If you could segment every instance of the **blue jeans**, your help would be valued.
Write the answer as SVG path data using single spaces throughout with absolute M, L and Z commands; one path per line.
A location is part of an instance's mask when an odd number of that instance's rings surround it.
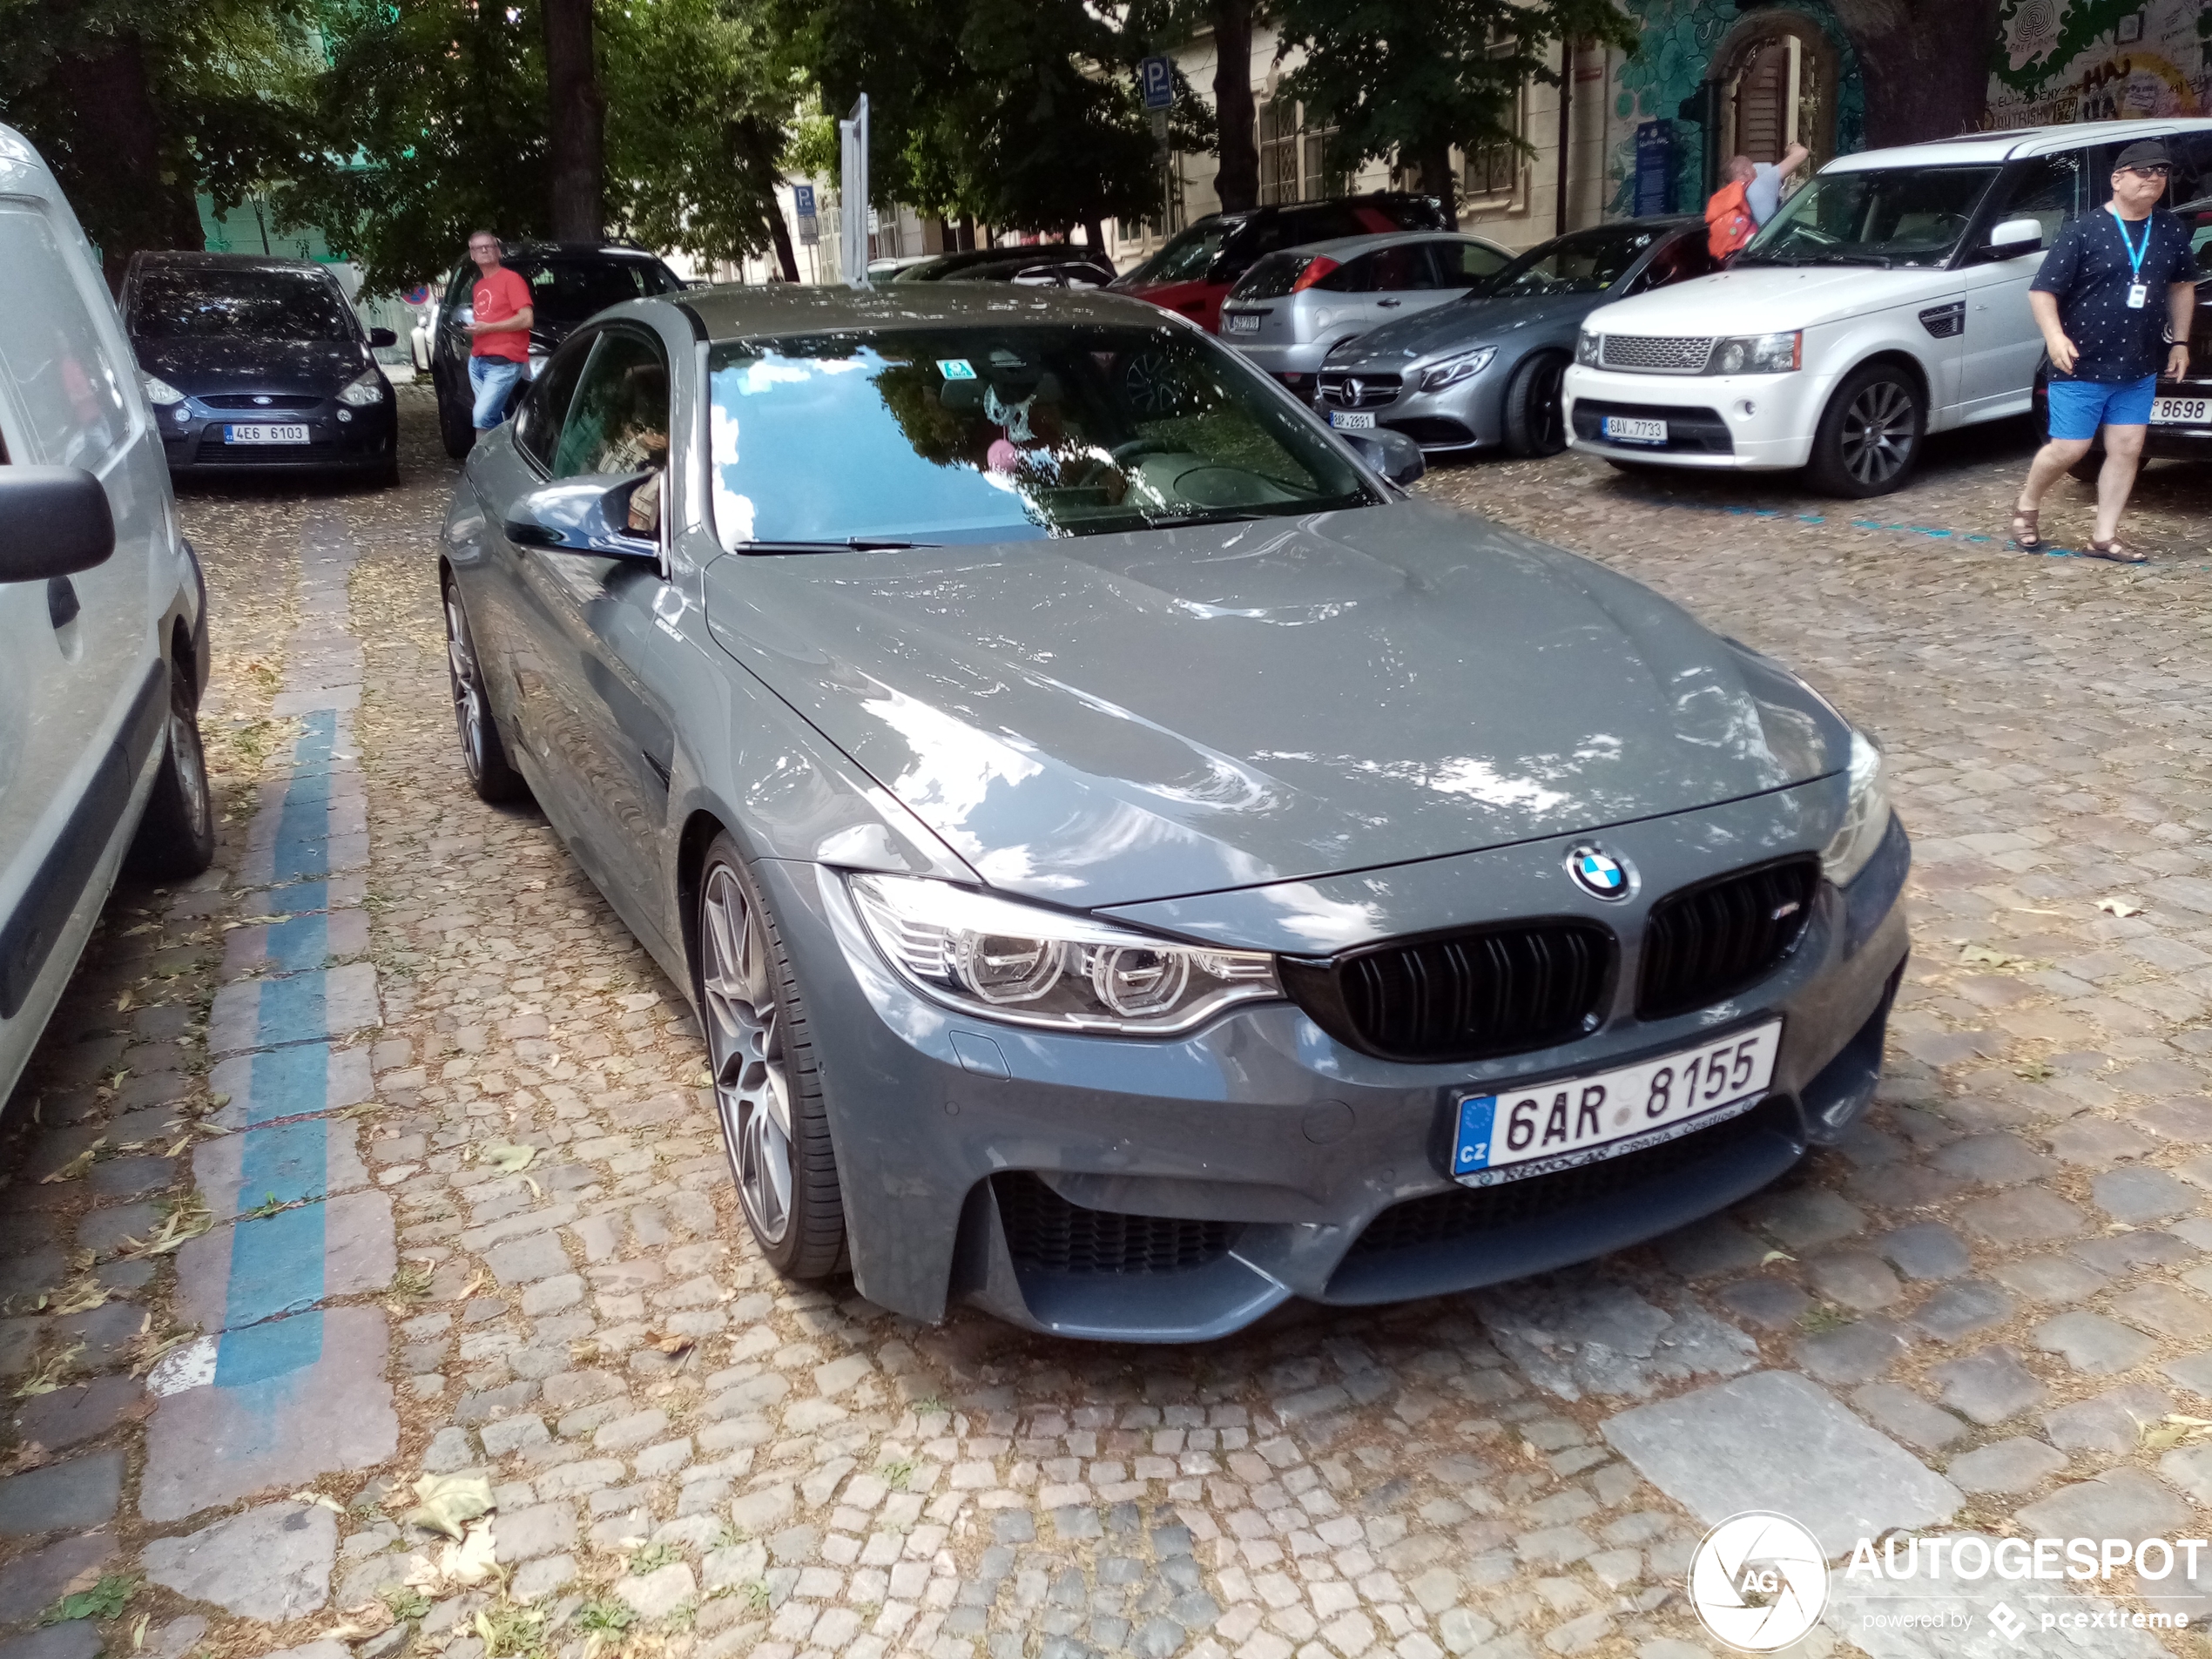
M 502 358 L 473 354 L 469 360 L 469 372 L 473 395 L 473 425 L 477 431 L 489 431 L 505 421 L 508 396 L 523 373 L 523 365 Z

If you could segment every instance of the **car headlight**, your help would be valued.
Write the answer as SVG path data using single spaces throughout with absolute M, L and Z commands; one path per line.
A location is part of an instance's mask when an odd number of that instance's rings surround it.
M 338 395 L 339 403 L 354 408 L 369 407 L 381 402 L 385 395 L 383 381 L 379 371 L 372 368 L 347 385 Z
M 936 880 L 876 874 L 854 874 L 847 879 L 857 908 L 876 945 L 900 974 L 938 1001 L 992 1020 L 1081 1031 L 1159 1035 L 1187 1030 L 1231 1003 L 1282 996 L 1271 954 L 1186 947 L 1078 916 L 1067 915 Z
M 1575 362 L 1580 366 L 1600 367 L 1602 338 L 1598 334 L 1584 331 L 1578 334 L 1575 358 Z
M 1423 391 L 1438 390 L 1479 374 L 1489 366 L 1497 353 L 1494 346 L 1456 354 L 1426 369 L 1421 375 L 1420 386 Z
M 1853 880 L 1878 849 L 1887 833 L 1892 811 L 1886 788 L 1885 758 L 1876 740 L 1854 728 L 1851 732 L 1848 768 L 1849 794 L 1844 818 L 1821 854 L 1824 875 L 1839 887 Z
M 1802 367 L 1802 330 L 1752 336 L 1724 338 L 1717 341 L 1705 372 L 1715 374 L 1791 372 Z
M 143 388 L 151 403 L 159 407 L 170 407 L 185 401 L 185 394 L 158 377 L 141 370 L 140 376 Z

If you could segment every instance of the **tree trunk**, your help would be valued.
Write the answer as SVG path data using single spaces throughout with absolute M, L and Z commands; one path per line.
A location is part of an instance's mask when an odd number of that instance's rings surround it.
M 768 214 L 775 253 L 785 281 L 795 284 L 800 280 L 794 246 L 779 203 L 771 200 Z
M 1248 210 L 1258 205 L 1258 169 L 1254 102 L 1250 84 L 1254 0 L 1212 0 L 1211 9 L 1217 53 L 1214 86 L 1218 137 L 1219 165 L 1215 182 L 1221 209 L 1224 213 Z
M 98 53 L 61 57 L 55 72 L 85 125 L 74 140 L 48 154 L 89 236 L 98 246 L 109 286 L 118 291 L 132 254 L 142 249 L 199 251 L 205 246 L 194 179 L 172 168 L 141 43 L 136 34 L 122 34 Z
M 594 46 L 593 0 L 542 0 L 548 82 L 550 184 L 552 230 L 556 241 L 597 243 L 604 239 L 604 101 L 597 77 Z
M 973 216 L 963 213 L 959 224 L 957 249 L 961 252 L 973 251 L 976 246 L 976 226 Z
M 1976 128 L 1986 110 L 1989 71 L 1985 51 L 1962 50 L 1959 43 L 1986 43 L 1996 37 L 2000 0 L 1836 0 L 1834 9 L 1858 53 L 1865 99 L 1866 141 L 1870 149 L 1946 138 Z
M 1450 139 L 1440 137 L 1423 143 L 1412 157 L 1419 171 L 1422 192 L 1440 199 L 1446 229 L 1458 229 L 1455 183 L 1450 162 Z

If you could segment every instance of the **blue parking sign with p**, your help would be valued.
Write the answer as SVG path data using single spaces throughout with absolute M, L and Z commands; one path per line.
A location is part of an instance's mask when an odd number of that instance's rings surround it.
M 1139 65 L 1139 79 L 1143 105 L 1148 110 L 1169 109 L 1174 99 L 1173 70 L 1170 60 L 1163 55 L 1142 59 Z
M 806 218 L 816 216 L 816 203 L 814 188 L 807 184 L 794 186 L 794 205 L 798 217 Z

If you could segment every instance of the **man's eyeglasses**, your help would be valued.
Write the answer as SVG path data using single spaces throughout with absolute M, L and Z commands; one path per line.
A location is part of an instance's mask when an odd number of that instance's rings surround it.
M 2170 176 L 2170 167 L 2165 164 L 2133 165 L 2119 169 L 2143 178 L 2164 180 Z

